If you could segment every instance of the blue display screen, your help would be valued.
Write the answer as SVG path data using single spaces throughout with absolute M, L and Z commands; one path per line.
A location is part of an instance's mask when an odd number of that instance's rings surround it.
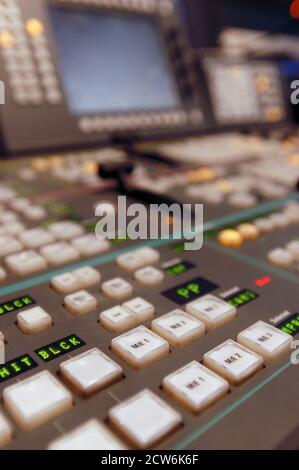
M 70 112 L 75 115 L 124 112 L 146 111 L 177 108 L 181 102 L 166 51 L 164 42 L 154 18 L 138 15 L 133 15 L 122 13 L 101 12 L 96 10 L 72 9 L 65 7 L 54 6 L 49 8 L 53 27 L 61 76 Z

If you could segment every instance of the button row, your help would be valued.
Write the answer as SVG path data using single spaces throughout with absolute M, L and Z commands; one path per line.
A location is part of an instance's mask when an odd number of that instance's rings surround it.
M 33 17 L 32 19 L 28 20 L 26 24 L 27 33 L 29 35 L 34 58 L 37 64 L 37 67 L 43 89 L 44 89 L 46 101 L 52 105 L 57 105 L 61 103 L 62 99 L 62 94 L 59 87 L 59 83 L 56 74 L 55 68 L 52 59 L 47 39 L 44 33 L 44 26 L 41 21 Z
M 292 240 L 286 244 L 284 248 L 276 248 L 270 251 L 267 256 L 269 262 L 274 265 L 283 268 L 290 268 L 294 266 L 299 272 L 299 240 Z
M 260 236 L 265 235 L 276 230 L 285 228 L 293 224 L 299 224 L 299 204 L 296 202 L 291 202 L 280 212 L 274 213 L 268 216 L 257 219 L 250 223 L 244 223 L 238 226 L 234 229 L 226 229 L 219 232 L 218 237 L 218 242 L 222 245 L 229 248 L 239 248 L 244 242 L 258 239 Z
M 43 97 L 38 78 L 36 67 L 34 63 L 33 57 L 26 34 L 24 24 L 19 6 L 15 2 L 12 9 L 8 4 L 3 4 L 1 7 L 3 11 L 2 16 L 0 39 L 0 44 L 2 47 L 2 56 L 14 99 L 19 105 L 40 105 L 43 101 Z
M 11 222 L 9 227 L 17 229 L 19 239 L 0 232 L 0 257 L 5 258 L 5 263 L 15 274 L 24 276 L 47 268 L 48 264 L 55 266 L 61 266 L 78 260 L 82 256 L 92 256 L 103 253 L 110 249 L 111 244 L 107 241 L 98 240 L 93 234 L 82 234 L 83 230 L 81 226 L 73 222 L 62 222 L 49 226 L 48 230 L 38 228 L 22 231 L 23 225 L 16 222 Z M 22 251 L 24 247 L 32 249 L 26 251 Z M 55 238 L 62 241 L 54 242 Z M 34 250 L 39 248 L 39 253 Z M 5 217 L 9 215 L 6 211 Z
M 229 340 L 204 355 L 202 364 L 194 361 L 163 379 L 163 390 L 183 406 L 193 413 L 198 414 L 228 393 L 230 384 L 240 385 L 263 367 L 264 362 L 274 362 L 290 350 L 293 337 L 261 321 L 238 335 L 237 342 Z M 71 393 L 49 371 L 44 371 L 4 389 L 3 394 L 4 406 L 22 430 L 27 431 L 37 428 L 72 408 L 74 403 Z M 181 416 L 162 400 L 149 390 L 145 390 L 112 408 L 108 414 L 110 424 L 131 444 L 138 448 L 146 448 L 152 446 L 181 424 L 182 420 Z M 87 397 L 96 393 L 123 378 L 122 368 L 102 352 L 95 348 L 59 364 L 60 376 L 77 395 Z M 123 336 L 116 342 L 112 342 L 112 350 L 126 360 L 130 364 L 139 367 L 150 364 L 169 354 L 169 344 L 159 336 L 143 327 L 139 328 Z M 50 448 L 73 445 L 73 437 L 81 447 L 92 445 L 92 440 L 88 445 L 84 432 L 80 440 L 81 433 L 79 429 L 50 445 Z M 12 438 L 11 427 L 1 414 L 0 419 L 0 444 L 4 445 Z M 111 434 L 107 430 L 106 439 L 100 441 L 104 446 L 115 445 Z M 96 426 L 98 434 L 105 434 L 104 429 Z

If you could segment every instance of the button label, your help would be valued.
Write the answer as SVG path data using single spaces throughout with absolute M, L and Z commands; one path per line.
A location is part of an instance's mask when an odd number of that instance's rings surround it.
M 70 335 L 70 336 L 49 344 L 45 346 L 34 351 L 45 363 L 49 362 L 70 352 L 79 349 L 87 344 L 76 335 Z
M 26 354 L 21 356 L 6 363 L 0 367 L 0 383 L 5 382 L 22 374 L 28 371 L 37 367 L 37 364 L 30 355 Z

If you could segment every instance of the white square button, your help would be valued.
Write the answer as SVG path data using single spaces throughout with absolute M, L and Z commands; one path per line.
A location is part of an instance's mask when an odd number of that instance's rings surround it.
M 165 339 L 174 347 L 178 348 L 183 347 L 204 335 L 206 329 L 204 323 L 178 309 L 177 309 L 153 321 L 151 327 L 152 330 Z
M 207 295 L 186 305 L 186 311 L 191 315 L 197 318 L 205 323 L 208 329 L 214 329 L 220 327 L 235 318 L 237 314 L 236 308 L 223 300 L 215 296 L 211 295 Z
M 58 451 L 73 450 L 77 451 L 80 450 L 126 450 L 126 447 L 111 433 L 109 429 L 100 423 L 96 419 L 92 419 L 62 437 L 54 441 L 49 445 L 48 450 L 54 450 Z
M 52 326 L 52 319 L 50 315 L 42 308 L 38 306 L 26 310 L 18 313 L 17 316 L 17 325 L 24 333 L 29 335 L 38 333 L 44 331 L 48 329 Z
M 62 376 L 67 383 L 71 384 L 72 388 L 80 395 L 89 396 L 100 391 L 118 380 L 122 378 L 122 368 L 99 350 L 95 348 L 79 355 L 65 362 L 60 365 L 60 371 Z
M 140 257 L 144 260 L 143 266 L 147 266 L 153 264 L 155 264 L 159 262 L 161 256 L 159 251 L 155 249 L 150 247 L 145 247 L 147 248 L 142 248 L 138 250 L 138 253 Z
M 0 411 L 0 448 L 8 444 L 12 439 L 12 435 L 13 433 L 12 428 L 10 424 L 3 414 Z
M 171 432 L 175 430 L 181 423 L 182 419 L 180 415 L 166 403 L 149 390 L 145 390 L 111 409 L 109 413 L 109 420 L 116 429 L 136 447 L 140 449 L 150 448 L 155 444 L 159 442 Z
M 94 234 L 86 234 L 72 240 L 72 245 L 84 256 L 93 256 L 108 252 L 111 246 L 108 240 L 98 240 Z
M 47 217 L 47 211 L 42 206 L 36 205 L 30 205 L 32 206 L 25 207 L 23 210 L 23 215 L 28 219 L 34 221 L 39 221 Z
M 18 221 L 13 221 L 15 222 L 11 222 L 7 223 L 1 227 L 4 233 L 8 235 L 15 236 L 19 236 L 19 234 L 23 232 L 25 229 L 26 228 L 24 224 Z
M 80 268 L 74 271 L 73 274 L 79 278 L 82 284 L 82 287 L 86 288 L 91 287 L 101 282 L 101 275 L 99 271 L 92 267 L 86 266 L 87 267 Z
M 164 280 L 164 275 L 163 271 L 151 266 L 149 266 L 144 268 L 137 270 L 134 274 L 135 279 L 144 286 L 151 287 L 161 284 Z
M 43 371 L 29 378 L 14 384 L 4 389 L 3 394 L 4 406 L 16 422 L 19 427 L 24 431 L 29 431 L 34 429 L 57 417 L 59 415 L 71 409 L 73 404 L 72 395 L 54 376 L 47 371 Z
M 116 306 L 112 308 L 104 311 L 100 313 L 99 320 L 101 325 L 105 328 L 112 333 L 120 333 L 133 328 L 136 324 L 134 315 L 128 311 L 128 310 L 121 306 Z
M 103 283 L 102 286 L 102 291 L 104 295 L 113 300 L 122 300 L 128 297 L 133 294 L 133 289 L 132 285 L 125 280 L 121 278 L 115 278 L 110 280 Z
M 78 276 L 77 277 L 74 273 L 68 272 L 67 272 L 54 277 L 51 281 L 51 285 L 54 290 L 59 293 L 64 295 L 72 293 L 76 291 L 77 291 L 83 287 L 83 283 L 81 281 Z
M 22 250 L 23 249 L 23 245 L 17 240 L 7 235 L 0 235 L 0 257 L 4 257 L 13 253 L 15 253 Z
M 197 362 L 193 361 L 187 365 L 168 376 L 163 381 L 163 389 L 177 401 L 190 411 L 193 413 L 199 413 L 206 409 L 227 394 L 229 390 L 229 386 L 228 382 Z
M 141 326 L 112 340 L 111 347 L 113 352 L 123 360 L 130 366 L 136 369 L 142 369 L 168 356 L 169 352 L 169 346 L 168 342 L 146 328 Z
M 32 228 L 34 229 L 27 230 L 22 232 L 19 236 L 20 241 L 21 241 L 26 248 L 36 249 L 39 248 L 44 245 L 54 242 L 54 237 L 46 230 L 42 228 Z
M 203 362 L 206 366 L 213 370 L 234 385 L 239 385 L 249 378 L 261 369 L 262 369 L 264 363 L 263 358 L 240 345 L 234 341 L 229 340 L 204 355 Z
M 138 297 L 124 303 L 123 306 L 124 308 L 129 310 L 129 312 L 133 314 L 135 318 L 136 324 L 139 324 L 144 322 L 150 319 L 154 316 L 155 310 L 154 306 L 141 297 Z
M 47 261 L 41 256 L 33 250 L 28 250 L 30 251 L 26 251 L 8 256 L 5 259 L 5 263 L 9 268 L 12 271 L 16 274 L 21 276 L 25 276 L 33 273 L 38 272 L 47 268 Z
M 130 272 L 135 270 L 138 269 L 143 266 L 144 261 L 142 257 L 138 254 L 138 250 L 123 254 L 117 257 L 116 262 L 119 267 L 126 271 Z
M 52 244 L 42 247 L 40 251 L 42 255 L 46 258 L 49 263 L 55 266 L 59 266 L 76 261 L 80 258 L 80 254 L 77 249 L 65 242 L 57 242 Z
M 291 352 L 291 347 L 293 339 L 290 335 L 262 321 L 259 321 L 238 335 L 237 341 L 244 346 L 250 349 L 263 357 L 266 362 L 271 363 L 281 358 L 283 355 Z
M 87 291 L 82 290 L 73 294 L 66 296 L 64 300 L 64 304 L 68 311 L 74 315 L 79 316 L 89 313 L 96 309 L 97 305 L 97 299 Z
M 71 221 L 61 221 L 63 222 L 59 222 L 49 225 L 48 229 L 51 234 L 57 239 L 62 240 L 69 240 L 82 234 L 83 232 L 83 228 L 78 223 Z

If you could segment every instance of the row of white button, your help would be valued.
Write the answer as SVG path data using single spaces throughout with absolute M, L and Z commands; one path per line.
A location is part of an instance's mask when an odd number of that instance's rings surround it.
M 30 274 L 47 268 L 48 264 L 55 266 L 60 266 L 74 262 L 80 259 L 81 254 L 88 256 L 95 254 L 102 253 L 105 242 L 99 241 L 92 235 L 85 235 L 83 245 L 79 246 L 81 242 L 76 239 L 70 244 L 64 241 L 55 242 L 45 246 L 42 246 L 39 253 L 33 250 L 21 251 L 23 247 L 19 241 L 8 237 L 0 236 L 0 257 L 12 253 L 10 256 L 6 256 L 5 261 L 6 265 L 15 273 L 22 276 Z M 110 248 L 105 246 L 104 251 Z
M 253 349 L 257 348 L 260 355 L 231 340 L 228 341 L 204 355 L 203 366 L 195 361 L 170 375 L 163 380 L 163 389 L 191 411 L 198 413 L 226 394 L 229 389 L 228 383 L 239 385 L 263 367 L 263 356 L 270 360 L 277 359 L 291 348 L 292 337 L 263 322 L 259 322 L 238 335 L 238 342 L 246 342 Z M 54 377 L 47 370 L 4 389 L 3 396 L 4 406 L 22 430 L 30 430 L 42 425 L 62 413 L 71 409 L 73 402 L 70 392 Z M 146 390 L 113 408 L 109 413 L 109 422 L 137 448 L 145 448 L 152 445 L 181 423 L 181 416 L 150 391 Z M 121 367 L 96 348 L 66 361 L 60 365 L 61 376 L 74 390 L 77 394 L 88 396 L 99 391 L 123 377 Z M 144 350 L 151 354 L 168 355 L 168 344 L 156 335 L 142 327 L 142 337 L 134 349 L 135 361 L 144 355 Z M 0 443 L 6 443 L 11 437 L 10 427 L 6 420 L 0 419 Z M 131 341 L 123 340 L 121 346 L 125 349 Z
M 112 340 L 111 349 L 117 356 L 134 369 L 143 369 L 167 356 L 170 352 L 169 343 L 176 347 L 181 347 L 204 334 L 205 326 L 201 323 L 192 322 L 190 317 L 186 317 L 183 312 L 175 311 L 165 317 L 161 317 L 153 322 L 152 331 L 142 325 Z M 228 342 L 205 355 L 203 362 L 214 370 L 237 384 L 248 378 L 248 363 L 254 366 L 253 370 L 262 366 L 264 360 L 271 362 L 275 361 L 290 348 L 292 337 L 263 322 L 259 322 L 238 336 L 237 341 L 242 345 L 249 347 L 258 354 L 258 360 L 253 358 L 256 354 L 243 350 L 242 354 L 236 349 L 240 348 L 233 340 Z M 184 325 L 174 333 L 171 326 L 178 324 Z M 236 372 L 240 371 L 240 377 Z M 158 331 L 159 336 L 154 331 Z
M 208 330 L 221 327 L 226 323 L 234 319 L 237 314 L 237 309 L 216 296 L 211 295 L 207 295 L 186 305 L 186 313 L 178 309 L 165 315 L 156 320 L 152 324 L 152 329 L 164 333 L 161 335 L 170 341 L 175 347 L 180 347 L 186 342 L 188 342 L 189 335 L 191 340 L 192 336 L 207 328 Z M 99 319 L 101 325 L 109 331 L 113 333 L 119 333 L 127 330 L 141 323 L 150 319 L 154 313 L 154 307 L 142 298 L 139 297 L 135 299 L 102 312 Z M 126 293 L 126 284 L 123 288 L 123 292 Z M 120 279 L 115 282 L 121 285 Z
M 229 382 L 238 385 L 262 368 L 263 364 L 263 358 L 235 342 L 230 340 L 205 355 L 203 361 L 204 365 L 194 361 L 166 377 L 163 381 L 163 390 L 192 413 L 198 414 L 226 395 L 229 390 Z M 135 447 L 140 448 L 148 448 L 158 442 L 182 422 L 182 417 L 167 404 L 149 390 L 145 390 L 114 407 L 108 414 L 110 423 L 121 435 Z M 263 322 L 259 322 L 239 335 L 238 340 L 249 341 L 251 347 L 257 348 L 260 353 L 274 353 L 276 357 L 289 349 L 292 340 L 289 336 L 273 327 Z M 75 431 L 51 444 L 49 449 L 73 449 L 76 442 L 77 447 L 82 449 L 91 448 L 86 435 L 86 424 Z M 94 442 L 95 448 L 119 448 L 119 442 L 115 443 L 113 435 L 109 435 L 108 443 L 105 438 L 105 430 L 101 428 L 98 444 Z M 95 422 L 87 424 L 94 430 Z
M 158 263 L 160 259 L 160 254 L 157 250 L 150 248 L 142 248 L 132 252 L 126 253 L 117 257 L 116 262 L 118 266 L 126 271 L 132 272 L 140 269 L 150 265 Z
M 101 282 L 101 276 L 100 272 L 93 268 L 88 266 L 80 268 L 72 272 L 67 272 L 63 274 L 54 277 L 51 281 L 51 285 L 55 291 L 59 293 L 64 295 L 73 293 L 81 289 L 91 287 Z
M 146 389 L 122 403 L 111 409 L 109 413 L 109 423 L 133 446 L 140 449 L 149 448 L 164 438 L 182 423 L 182 417 L 163 400 L 151 391 Z M 63 437 L 51 443 L 48 448 L 51 450 L 122 450 L 127 447 L 122 443 L 105 427 L 95 420 L 91 420 Z

